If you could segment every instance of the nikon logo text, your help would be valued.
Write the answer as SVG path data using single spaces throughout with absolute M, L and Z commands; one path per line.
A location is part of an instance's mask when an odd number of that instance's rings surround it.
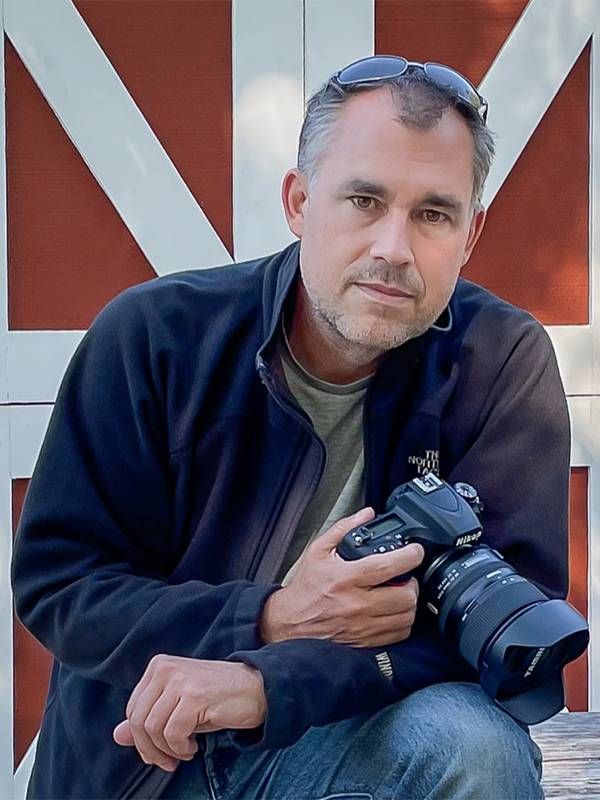
M 459 537 L 456 541 L 455 546 L 458 546 L 470 543 L 478 540 L 481 536 L 481 531 L 471 534 L 466 535 Z

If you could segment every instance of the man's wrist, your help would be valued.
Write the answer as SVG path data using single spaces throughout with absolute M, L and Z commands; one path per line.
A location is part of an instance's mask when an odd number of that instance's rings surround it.
M 269 596 L 263 608 L 259 624 L 260 633 L 261 637 L 266 644 L 277 642 L 290 638 L 289 625 L 285 618 L 285 604 L 286 588 L 280 588 Z
M 248 678 L 252 688 L 252 693 L 256 700 L 257 706 L 256 717 L 253 721 L 252 727 L 260 727 L 264 722 L 267 711 L 267 702 L 263 676 L 260 670 L 250 665 L 243 663 L 240 666 Z

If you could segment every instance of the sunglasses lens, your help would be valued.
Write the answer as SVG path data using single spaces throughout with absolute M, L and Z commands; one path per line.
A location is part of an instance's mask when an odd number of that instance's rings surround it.
M 422 69 L 434 84 L 442 88 L 447 88 L 454 92 L 461 101 L 481 116 L 484 124 L 487 116 L 487 104 L 472 84 L 459 73 L 444 65 L 431 62 L 423 64 L 416 62 L 410 62 L 399 56 L 372 56 L 357 61 L 344 68 L 334 77 L 340 86 L 347 86 L 400 77 L 409 69 Z
M 367 82 L 371 80 L 379 80 L 402 75 L 406 70 L 408 62 L 403 57 L 383 56 L 363 59 L 352 64 L 343 69 L 337 77 L 338 82 L 342 85 L 349 85 L 355 83 Z
M 429 62 L 424 65 L 425 71 L 429 78 L 437 85 L 443 88 L 447 88 L 455 92 L 459 98 L 476 110 L 479 110 L 483 103 L 481 97 L 473 86 L 463 76 L 451 69 L 445 66 Z

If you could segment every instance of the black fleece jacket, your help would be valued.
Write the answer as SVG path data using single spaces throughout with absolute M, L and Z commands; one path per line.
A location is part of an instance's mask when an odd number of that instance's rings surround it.
M 134 750 L 114 745 L 111 729 L 122 719 L 128 697 L 153 654 L 164 653 L 207 659 L 240 659 L 262 671 L 269 711 L 264 727 L 250 735 L 228 734 L 240 747 L 277 748 L 295 742 L 308 727 L 375 710 L 425 685 L 446 680 L 477 680 L 473 670 L 442 641 L 428 612 L 418 614 L 410 639 L 387 648 L 394 667 L 393 681 L 381 674 L 372 651 L 309 638 L 265 645 L 259 634 L 260 615 L 299 518 L 316 490 L 324 465 L 324 449 L 306 417 L 284 389 L 270 362 L 280 315 L 298 277 L 298 243 L 279 253 L 253 262 L 162 277 L 124 292 L 98 316 L 75 354 L 65 376 L 27 495 L 15 546 L 13 580 L 18 616 L 56 659 L 29 792 L 32 797 L 119 797 L 157 794 L 167 774 L 143 764 Z M 380 512 L 393 487 L 416 476 L 424 459 L 438 458 L 441 477 L 476 484 L 484 503 L 484 541 L 498 549 L 521 574 L 539 584 L 550 597 L 564 597 L 567 589 L 567 530 L 569 427 L 565 398 L 549 337 L 535 319 L 473 284 L 461 279 L 439 326 L 387 354 L 369 386 L 364 409 L 366 503 Z

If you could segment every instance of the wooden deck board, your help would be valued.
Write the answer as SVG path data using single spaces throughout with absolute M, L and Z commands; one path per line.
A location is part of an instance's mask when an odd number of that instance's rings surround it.
M 560 713 L 552 719 L 531 728 L 531 735 L 540 747 L 544 755 L 543 784 L 546 797 L 555 800 L 600 800 L 600 712 Z

